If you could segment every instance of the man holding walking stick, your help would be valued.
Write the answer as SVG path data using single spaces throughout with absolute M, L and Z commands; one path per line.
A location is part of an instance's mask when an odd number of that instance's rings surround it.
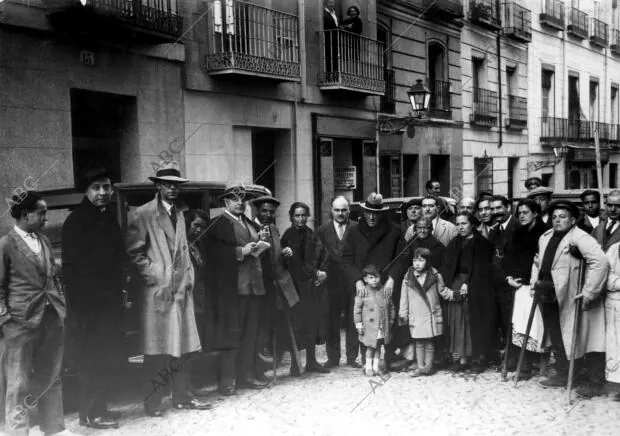
M 548 210 L 552 225 L 551 229 L 544 233 L 539 240 L 539 249 L 532 268 L 531 283 L 537 298 L 542 302 L 542 312 L 544 325 L 553 347 L 556 359 L 555 371 L 546 379 L 538 383 L 545 388 L 561 388 L 567 386 L 570 376 L 568 359 L 580 359 L 587 353 L 605 351 L 605 321 L 600 295 L 604 285 L 609 267 L 604 254 L 596 240 L 575 225 L 579 212 L 577 207 L 570 201 L 558 200 L 551 203 Z M 590 368 L 595 362 L 587 361 L 588 374 L 598 374 L 597 368 Z M 591 378 L 591 384 L 601 383 Z M 584 269 L 580 276 L 580 269 L 583 263 Z

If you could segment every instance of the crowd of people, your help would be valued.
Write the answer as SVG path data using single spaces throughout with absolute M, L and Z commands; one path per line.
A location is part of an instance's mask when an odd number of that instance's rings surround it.
M 152 178 L 157 196 L 137 209 L 124 236 L 111 206 L 112 180 L 104 168 L 87 171 L 81 183 L 84 199 L 65 221 L 62 232 L 62 269 L 54 260 L 50 243 L 41 231 L 46 221 L 47 205 L 34 190 L 12 200 L 11 213 L 16 226 L 0 239 L 0 320 L 6 427 L 11 434 L 28 434 L 30 409 L 38 408 L 38 423 L 45 434 L 72 435 L 64 425 L 61 378 L 65 317 L 68 310 L 77 320 L 80 392 L 79 423 L 99 430 L 119 427 L 120 414 L 108 408 L 109 379 L 126 358 L 118 351 L 122 336 L 124 261 L 130 263 L 140 279 L 141 338 L 145 378 L 144 412 L 150 417 L 164 417 L 163 398 L 171 392 L 174 409 L 210 410 L 192 376 L 204 370 L 199 357 L 204 353 L 216 356 L 218 393 L 232 397 L 240 389 L 265 389 L 273 376 L 268 371 L 290 354 L 290 377 L 310 372 L 324 375 L 342 364 L 359 370 L 371 378 L 387 371 L 406 371 L 413 377 L 431 376 L 437 370 L 477 373 L 500 366 L 523 381 L 537 374 L 545 376 L 538 383 L 545 388 L 566 388 L 572 375 L 578 384 L 576 394 L 585 399 L 604 394 L 604 382 L 620 383 L 617 329 L 620 325 L 620 191 L 610 191 L 602 214 L 600 193 L 592 189 L 582 192 L 583 214 L 573 202 L 553 199 L 553 191 L 536 178 L 527 179 L 528 195 L 514 206 L 506 197 L 488 192 L 456 202 L 439 197 L 439 182 L 429 181 L 426 194 L 402 205 L 402 227 L 391 223 L 382 196 L 373 192 L 363 203 L 360 221 L 351 221 L 349 201 L 341 195 L 331 201 L 331 219 L 313 231 L 308 225 L 311 207 L 296 201 L 288 209 L 290 227 L 281 235 L 274 221 L 280 202 L 265 188 L 259 193 L 238 182 L 229 184 L 219 198 L 225 210 L 214 219 L 202 210 L 189 210 L 180 197 L 180 186 L 187 182 L 174 164 L 160 167 Z M 326 345 L 327 361 L 318 362 L 315 346 Z M 577 370 L 569 372 L 571 359 Z

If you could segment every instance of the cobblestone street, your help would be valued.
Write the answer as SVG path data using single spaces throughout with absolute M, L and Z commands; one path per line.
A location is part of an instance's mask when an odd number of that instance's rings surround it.
M 268 435 L 341 435 L 346 434 L 375 435 L 394 430 L 422 435 L 616 435 L 620 418 L 620 404 L 611 400 L 612 395 L 588 401 L 575 400 L 572 406 L 565 405 L 565 390 L 544 390 L 534 382 L 540 378 L 520 383 L 516 390 L 511 382 L 501 383 L 499 373 L 490 370 L 478 376 L 459 376 L 443 370 L 430 377 L 414 379 L 403 373 L 391 373 L 384 383 L 375 376 L 374 395 L 368 378 L 362 375 L 361 371 L 342 366 L 327 375 L 308 374 L 298 378 L 289 378 L 287 366 L 278 368 L 284 374 L 271 389 L 260 391 L 241 390 L 235 398 L 225 398 L 214 395 L 207 398 L 215 404 L 211 411 L 168 411 L 163 419 L 146 418 L 140 401 L 117 403 L 123 414 L 120 430 L 106 430 L 105 435 L 185 435 L 198 434 L 231 435 L 253 434 Z M 67 426 L 77 432 L 88 435 L 103 434 L 100 430 L 89 430 L 78 426 L 76 413 L 67 417 Z M 325 361 L 324 348 L 320 347 L 319 361 Z M 169 398 L 166 405 L 171 406 Z

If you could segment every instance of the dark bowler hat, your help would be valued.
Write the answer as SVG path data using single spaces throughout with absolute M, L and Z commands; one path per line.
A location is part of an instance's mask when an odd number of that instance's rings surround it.
M 281 203 L 279 200 L 272 196 L 272 195 L 271 191 L 267 188 L 263 187 L 264 189 L 264 195 L 261 195 L 257 197 L 250 201 L 255 205 L 259 205 L 265 203 L 269 203 L 273 204 L 277 207 L 279 207 Z
M 422 206 L 422 198 L 420 197 L 414 197 L 407 202 L 402 205 L 400 210 L 402 215 L 405 216 L 406 213 L 408 209 L 412 206 Z
M 579 218 L 580 214 L 578 207 L 572 202 L 567 200 L 554 200 L 549 204 L 548 211 L 549 216 L 551 217 L 555 209 L 561 209 L 568 210 L 574 218 Z
M 82 176 L 78 187 L 80 191 L 86 191 L 93 182 L 103 179 L 107 178 L 111 180 L 111 176 L 107 170 L 103 168 L 95 168 L 85 172 Z
M 171 161 L 159 167 L 155 175 L 148 178 L 155 183 L 158 182 L 165 182 L 184 183 L 188 182 L 188 179 L 182 178 L 180 172 L 178 168 L 178 162 L 174 161 Z
M 524 184 L 527 190 L 528 189 L 529 190 L 530 189 L 530 185 L 534 185 L 534 183 L 538 187 L 542 186 L 542 180 L 538 177 L 529 177 L 525 182 Z
M 366 202 L 361 203 L 360 206 L 364 209 L 368 211 L 377 212 L 381 212 L 389 210 L 389 206 L 383 206 L 383 199 L 382 195 L 372 192 L 369 196 Z

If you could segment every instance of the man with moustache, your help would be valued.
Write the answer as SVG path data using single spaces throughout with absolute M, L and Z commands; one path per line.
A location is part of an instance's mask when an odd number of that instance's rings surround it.
M 583 215 L 577 220 L 577 226 L 586 232 L 591 234 L 596 227 L 600 224 L 601 220 L 600 214 L 601 210 L 601 197 L 598 191 L 589 189 L 582 192 L 580 196 L 583 205 L 584 211 Z
M 445 246 L 458 234 L 456 226 L 448 221 L 444 220 L 438 216 L 439 210 L 436 197 L 427 196 L 422 201 L 422 210 L 423 216 L 429 220 L 431 224 L 431 235 L 435 237 L 440 242 Z M 410 240 L 414 231 L 412 227 L 406 231 L 405 239 Z
M 359 346 L 358 336 L 353 319 L 353 308 L 355 293 L 353 288 L 347 285 L 343 262 L 343 251 L 345 237 L 351 229 L 358 225 L 349 220 L 350 210 L 348 200 L 341 195 L 332 200 L 331 207 L 331 213 L 332 219 L 320 226 L 317 230 L 317 235 L 324 246 L 328 251 L 330 257 L 327 282 L 329 298 L 329 312 L 330 316 L 329 327 L 329 334 L 326 347 L 328 360 L 323 367 L 332 368 L 340 365 L 341 351 L 341 340 L 340 325 L 341 315 L 344 311 L 346 350 L 346 365 L 355 368 L 362 368 L 357 361 Z
M 476 203 L 474 199 L 469 197 L 465 197 L 459 202 L 459 206 L 458 211 L 461 212 L 465 211 L 473 215 L 476 211 Z
M 79 425 L 99 429 L 118 428 L 118 414 L 108 411 L 106 394 L 114 371 L 120 367 L 123 357 L 119 352 L 124 339 L 122 298 L 123 282 L 123 265 L 125 254 L 122 232 L 110 203 L 113 190 L 110 176 L 105 169 L 99 168 L 86 172 L 79 188 L 86 194 L 79 206 L 69 215 L 62 228 L 62 249 L 63 275 L 70 311 L 76 319 L 80 389 L 79 400 Z

